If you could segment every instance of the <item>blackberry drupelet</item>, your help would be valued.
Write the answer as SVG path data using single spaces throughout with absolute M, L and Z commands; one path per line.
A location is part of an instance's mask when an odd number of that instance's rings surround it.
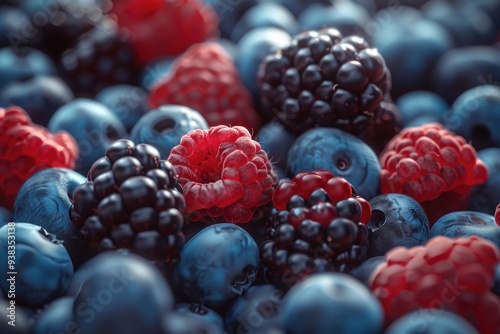
M 118 84 L 133 84 L 139 81 L 140 68 L 137 64 L 134 53 L 129 43 L 129 37 L 127 32 L 119 29 L 112 21 L 106 21 L 80 37 L 74 46 L 63 53 L 62 58 L 62 65 L 68 80 L 77 96 L 84 97 L 93 97 L 99 92 L 106 87 Z
M 295 36 L 288 47 L 280 49 L 265 57 L 261 64 L 257 75 L 263 103 L 270 108 L 287 129 L 297 134 L 315 126 L 336 127 L 354 134 L 365 132 L 371 118 L 377 117 L 380 110 L 380 104 L 388 95 L 391 86 L 390 73 L 383 58 L 375 48 L 371 48 L 363 38 L 355 35 L 344 37 L 337 29 L 329 28 L 318 31 L 307 31 Z
M 121 139 L 108 146 L 106 156 L 97 160 L 88 172 L 87 181 L 76 188 L 73 195 L 73 204 L 70 208 L 70 218 L 80 229 L 80 233 L 85 243 L 91 248 L 101 252 L 116 249 L 127 249 L 163 267 L 176 262 L 185 239 L 182 229 L 184 222 L 183 216 L 185 203 L 174 167 L 168 162 L 160 159 L 160 155 L 155 147 L 145 144 L 135 144 L 129 140 Z
M 289 288 L 299 280 L 311 274 L 318 272 L 333 271 L 346 272 L 362 263 L 367 258 L 368 240 L 368 230 L 366 225 L 371 215 L 371 207 L 367 201 L 356 195 L 354 188 L 343 178 L 333 176 L 330 172 L 324 171 L 298 173 L 291 181 L 283 181 L 277 186 L 273 198 L 275 209 L 274 215 L 267 222 L 266 240 L 261 246 L 261 258 L 265 273 L 265 278 L 270 284 L 274 284 L 285 290 Z

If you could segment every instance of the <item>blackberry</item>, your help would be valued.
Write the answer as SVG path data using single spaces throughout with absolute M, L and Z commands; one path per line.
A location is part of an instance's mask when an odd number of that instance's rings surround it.
M 380 111 L 380 104 L 389 93 L 391 86 L 390 73 L 383 58 L 375 48 L 371 48 L 363 38 L 355 35 L 344 37 L 337 29 L 330 28 L 317 31 L 307 31 L 295 36 L 287 47 L 279 49 L 265 57 L 260 66 L 257 76 L 263 102 L 292 133 L 300 134 L 312 127 L 336 127 L 356 135 L 366 130 L 370 125 L 370 119 L 377 116 Z
M 62 65 L 69 82 L 73 88 L 75 94 L 81 97 L 93 97 L 99 92 L 106 87 L 118 84 L 136 84 L 139 80 L 140 69 L 136 62 L 135 56 L 131 47 L 128 41 L 129 37 L 126 31 L 118 29 L 116 25 L 110 21 L 106 22 L 86 33 L 81 36 L 73 48 L 66 50 L 62 56 Z
M 160 155 L 155 147 L 145 144 L 135 144 L 129 140 L 121 139 L 108 146 L 106 156 L 97 160 L 88 172 L 87 181 L 76 188 L 73 194 L 73 203 L 69 210 L 72 222 L 80 228 L 80 233 L 87 246 L 100 252 L 117 249 L 126 249 L 162 266 L 175 263 L 184 244 L 185 238 L 182 230 L 184 222 L 183 216 L 185 204 L 181 189 L 177 182 L 177 175 L 174 168 L 169 162 L 160 160 Z
M 299 280 L 313 273 L 329 271 L 347 272 L 360 264 L 367 258 L 368 240 L 368 230 L 365 224 L 369 221 L 371 214 L 371 208 L 368 202 L 356 194 L 353 188 L 345 179 L 337 177 L 326 171 L 317 171 L 298 174 L 292 181 L 284 181 L 277 186 L 273 199 L 275 207 L 273 217 L 267 223 L 266 241 L 261 245 L 261 258 L 265 273 L 265 278 L 269 283 L 274 284 L 285 290 L 289 288 Z
M 33 26 L 33 30 L 23 30 L 24 34 L 19 35 L 16 40 L 16 44 L 31 44 L 34 38 L 38 38 L 39 34 L 43 42 L 42 51 L 52 57 L 54 61 L 59 62 L 62 54 L 66 49 L 70 48 L 81 35 L 89 31 L 101 22 L 106 16 L 107 7 L 109 7 L 108 0 L 29 0 L 21 0 L 17 1 L 19 6 L 27 15 L 30 19 Z

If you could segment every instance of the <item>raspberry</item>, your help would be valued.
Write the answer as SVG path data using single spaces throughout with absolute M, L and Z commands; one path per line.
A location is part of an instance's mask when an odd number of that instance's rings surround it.
M 495 211 L 494 215 L 496 224 L 499 226 L 500 226 L 500 204 L 498 204 Z
M 371 288 L 374 294 L 381 302 L 385 312 L 387 325 L 400 317 L 419 308 L 443 309 L 460 315 L 476 326 L 481 333 L 488 334 L 497 334 L 500 329 L 500 298 L 491 292 L 495 270 L 500 257 L 499 251 L 493 243 L 476 236 L 464 238 L 450 239 L 443 236 L 439 236 L 430 240 L 426 245 L 410 248 L 398 247 L 387 253 L 385 262 L 380 265 L 371 277 Z
M 205 218 L 215 219 L 222 218 L 227 222 L 238 223 L 245 223 L 250 221 L 257 208 L 271 201 L 273 190 L 273 168 L 265 152 L 261 148 L 260 144 L 252 139 L 250 133 L 244 128 L 239 126 L 229 127 L 222 125 L 205 130 L 196 129 L 182 137 L 180 144 L 174 147 L 171 151 L 168 161 L 173 164 L 179 175 L 179 183 L 182 187 L 186 201 L 186 212 L 192 222 Z
M 74 224 L 79 227 L 83 240 L 90 248 L 101 252 L 114 249 L 129 249 L 162 267 L 166 264 L 172 264 L 176 262 L 185 240 L 182 230 L 185 201 L 179 189 L 176 172 L 173 166 L 165 160 L 161 161 L 159 152 L 153 146 L 145 144 L 136 145 L 129 140 L 121 139 L 108 146 L 105 156 L 96 161 L 88 172 L 87 181 L 76 188 L 73 194 L 73 204 L 70 209 L 70 217 Z
M 262 262 L 265 268 L 266 278 L 271 284 L 275 284 L 286 290 L 299 280 L 313 273 L 327 271 L 336 271 L 345 272 L 359 265 L 366 259 L 368 243 L 368 231 L 366 225 L 371 217 L 371 208 L 369 202 L 356 195 L 353 187 L 345 179 L 333 176 L 330 172 L 323 170 L 319 170 L 312 172 L 298 173 L 291 181 L 283 181 L 276 188 L 273 195 L 274 213 L 266 223 L 268 228 L 266 233 L 267 239 L 261 246 Z
M 360 135 L 366 132 L 368 128 L 377 123 L 369 124 L 372 117 L 378 118 L 381 111 L 380 105 L 390 91 L 390 74 L 384 60 L 377 50 L 369 47 L 366 41 L 360 36 L 343 37 L 337 29 L 330 28 L 317 31 L 307 31 L 295 36 L 288 47 L 277 50 L 263 59 L 257 75 L 263 103 L 272 110 L 287 129 L 297 134 L 302 133 L 311 127 L 336 127 L 356 135 Z
M 119 31 L 113 21 L 107 21 L 89 32 L 81 36 L 73 48 L 69 49 L 63 53 L 61 61 L 71 84 L 77 95 L 82 96 L 92 97 L 106 87 L 117 84 L 136 82 L 139 76 L 139 68 L 135 63 L 134 54 L 128 42 L 128 34 L 123 31 Z
M 131 43 L 142 66 L 157 60 L 170 56 L 180 55 L 192 45 L 202 42 L 210 38 L 217 37 L 217 16 L 212 7 L 206 4 L 201 0 L 122 0 L 113 2 L 113 12 L 120 27 L 128 29 L 131 33 Z
M 465 210 L 470 192 L 472 186 L 484 183 L 488 178 L 488 167 L 476 157 L 476 150 L 462 138 L 445 129 L 439 123 L 432 123 L 405 129 L 388 143 L 380 159 L 382 168 L 381 177 L 381 193 L 402 193 L 412 197 L 422 204 L 429 217 L 431 224 L 447 212 Z M 457 201 L 458 198 L 466 200 Z
M 0 205 L 12 209 L 18 192 L 23 183 L 36 172 L 48 168 L 73 168 L 78 157 L 78 147 L 76 141 L 67 132 L 59 132 L 51 135 L 46 128 L 32 123 L 28 114 L 21 108 L 13 106 L 5 109 L 0 108 Z
M 251 131 L 259 126 L 259 117 L 253 107 L 253 101 L 251 95 L 240 81 L 239 74 L 230 57 L 219 44 L 212 42 L 197 44 L 192 47 L 176 60 L 170 74 L 154 86 L 150 95 L 150 101 L 153 107 L 157 107 L 163 104 L 174 104 L 188 106 L 200 112 L 205 118 L 209 126 L 225 125 L 232 126 L 236 125 L 245 127 Z

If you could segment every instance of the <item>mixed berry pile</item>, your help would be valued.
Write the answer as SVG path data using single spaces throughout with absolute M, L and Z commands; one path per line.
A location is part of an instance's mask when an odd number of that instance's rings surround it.
M 362 0 L 0 0 L 0 334 L 78 333 L 83 334 L 327 334 L 399 334 L 403 333 L 500 334 L 500 2 L 496 0 Z

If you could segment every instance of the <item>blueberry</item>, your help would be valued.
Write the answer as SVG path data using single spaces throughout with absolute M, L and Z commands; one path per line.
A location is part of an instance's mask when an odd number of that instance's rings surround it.
M 70 257 L 60 241 L 39 226 L 27 223 L 11 223 L 0 228 L 0 258 L 1 262 L 0 287 L 5 295 L 8 296 L 11 284 L 15 283 L 15 300 L 17 304 L 33 307 L 40 307 L 65 293 L 69 288 L 73 267 Z M 15 263 L 12 268 L 8 262 L 8 247 L 12 242 L 12 235 L 15 235 Z M 7 273 L 14 271 L 18 272 L 14 276 L 14 281 L 9 281 L 13 276 Z
M 438 95 L 430 91 L 414 91 L 405 94 L 397 99 L 397 103 L 402 119 L 402 124 L 405 128 L 410 125 L 415 126 L 415 121 L 420 118 L 427 117 L 433 121 L 440 122 L 449 107 L 445 100 Z
M 236 23 L 231 33 L 231 40 L 237 42 L 249 31 L 261 27 L 276 27 L 282 29 L 292 35 L 296 33 L 297 22 L 294 16 L 283 6 L 279 4 L 270 2 L 261 2 L 248 10 Z
M 496 31 L 493 20 L 480 8 L 476 6 L 455 5 L 445 0 L 433 0 L 421 7 L 421 11 L 426 19 L 437 23 L 444 27 L 450 34 L 456 46 L 473 45 L 477 45 L 481 44 L 488 45 L 495 42 L 496 35 Z
M 444 114 L 444 126 L 456 134 L 465 138 L 476 150 L 480 150 L 491 147 L 500 147 L 500 135 L 496 125 L 500 120 L 500 87 L 492 85 L 482 85 L 468 90 L 463 93 L 456 99 L 448 113 Z
M 432 72 L 432 89 L 446 100 L 450 104 L 464 92 L 474 87 L 486 85 L 495 85 L 495 83 L 500 81 L 500 64 L 498 60 L 500 57 L 500 50 L 490 46 L 478 46 L 454 48 L 442 55 L 436 63 Z M 405 78 L 409 77 L 405 75 Z
M 468 209 L 472 211 L 477 211 L 489 214 L 494 214 L 496 207 L 500 202 L 500 148 L 496 147 L 491 147 L 493 148 L 484 149 L 477 152 L 477 157 L 487 165 L 489 170 L 489 176 L 486 182 L 473 188 L 471 192 L 470 200 Z
M 12 212 L 7 209 L 8 208 L 0 207 L 0 227 L 6 224 L 11 221 L 12 221 Z
M 118 85 L 110 86 L 102 90 L 95 98 L 95 100 L 105 105 L 121 120 L 127 131 L 131 131 L 132 128 L 138 121 L 149 109 L 147 98 L 147 93 L 142 89 L 135 86 L 122 84 L 124 85 Z
M 500 249 L 500 226 L 497 225 L 493 216 L 485 213 L 470 211 L 457 211 L 445 215 L 435 222 L 430 231 L 430 238 L 438 235 L 442 235 L 450 238 L 463 237 L 474 235 L 476 235 L 491 241 Z
M 375 197 L 370 200 L 370 204 L 372 208 L 372 217 L 367 225 L 370 231 L 369 236 L 369 241 L 368 256 L 371 257 L 385 255 L 388 251 L 397 246 L 412 247 L 425 244 L 429 238 L 429 223 L 425 212 L 420 204 L 409 196 L 401 194 L 383 194 Z
M 74 94 L 66 83 L 57 77 L 40 75 L 24 78 L 10 83 L 0 90 L 0 107 L 7 107 L 13 105 L 19 106 L 27 112 L 31 118 L 33 122 L 45 126 L 47 125 L 50 118 L 59 107 L 69 102 L 74 98 Z
M 19 190 L 14 207 L 13 216 L 13 221 L 20 221 L 40 226 L 49 232 L 56 235 L 63 241 L 63 245 L 69 254 L 75 267 L 92 256 L 92 253 L 85 248 L 79 236 L 79 230 L 71 221 L 68 213 L 71 205 L 72 197 L 74 191 L 77 186 L 85 182 L 85 178 L 81 175 L 69 169 L 57 168 L 49 168 L 41 171 L 35 174 L 27 180 Z
M 452 334 L 461 334 L 465 333 L 470 334 L 480 334 L 468 321 L 453 313 L 440 309 L 421 309 L 408 314 L 398 319 L 386 330 L 385 334 L 398 334 L 402 333 L 409 334 L 439 334 L 443 333 Z
M 224 306 L 232 299 L 243 294 L 252 285 L 256 278 L 259 261 L 259 253 L 258 246 L 249 234 L 237 225 L 226 223 L 220 223 L 206 227 L 187 242 L 181 252 L 179 261 L 174 270 L 174 278 L 175 286 L 192 302 L 202 303 L 207 306 L 216 309 Z
M 260 93 L 255 76 L 258 71 L 260 63 L 269 52 L 276 48 L 283 48 L 287 46 L 291 39 L 290 34 L 281 29 L 273 27 L 264 27 L 251 30 L 243 36 L 237 45 L 239 50 L 239 56 L 236 60 L 236 65 L 241 76 L 241 81 L 252 94 L 255 101 L 260 101 Z M 267 111 L 259 110 L 266 119 L 270 119 L 273 115 L 271 111 Z
M 366 199 L 370 199 L 379 193 L 380 183 L 379 177 L 380 167 L 377 156 L 369 146 L 361 140 L 341 130 L 333 128 L 315 128 L 307 131 L 296 139 L 289 151 L 287 163 L 287 174 L 291 177 L 301 172 L 322 169 L 329 170 L 333 175 L 345 178 L 353 185 L 359 195 Z
M 276 121 L 271 121 L 260 128 L 260 129 L 257 135 L 257 140 L 261 145 L 262 149 L 266 152 L 269 159 L 273 161 L 274 167 L 279 166 L 283 171 L 286 167 L 288 152 L 293 143 L 296 138 L 296 136 L 285 130 L 282 124 Z
M 225 328 L 228 333 L 252 333 L 257 332 L 272 324 L 279 322 L 279 308 L 282 302 L 283 292 L 273 285 L 257 285 L 250 288 L 245 294 L 240 297 L 231 305 L 226 313 L 225 320 Z
M 167 159 L 172 148 L 180 143 L 180 138 L 192 130 L 199 129 L 207 130 L 208 126 L 205 119 L 199 112 L 187 107 L 174 105 L 164 105 L 148 112 L 142 116 L 134 126 L 131 132 L 131 140 L 137 143 L 143 143 L 151 145 L 157 148 L 160 153 L 162 159 Z
M 19 8 L 6 6 L 6 2 L 10 2 L 8 1 L 4 0 L 0 2 L 1 9 L 0 12 L 0 48 L 12 46 L 16 48 L 21 45 L 40 46 L 41 42 L 41 36 L 37 34 L 37 30 L 34 26 L 29 17 L 24 11 Z
M 298 283 L 285 295 L 281 310 L 287 333 L 292 334 L 306 333 L 315 334 L 325 334 L 334 332 L 338 334 L 349 333 L 378 333 L 382 330 L 383 322 L 383 311 L 379 301 L 375 298 L 365 286 L 347 274 L 333 273 L 322 273 L 313 275 Z
M 159 60 L 147 65 L 142 72 L 140 81 L 143 88 L 147 90 L 151 90 L 153 86 L 154 86 L 161 80 L 169 74 L 176 57 L 170 57 L 168 58 Z
M 99 255 L 84 264 L 74 275 L 68 295 L 75 298 L 73 307 L 74 319 L 82 334 L 99 333 L 119 334 L 130 333 L 156 333 L 160 332 L 164 315 L 173 310 L 174 300 L 172 292 L 165 279 L 157 268 L 138 256 L 121 252 L 111 251 Z
M 216 325 L 211 321 L 203 317 L 200 317 L 189 312 L 173 311 L 164 316 L 162 329 L 161 334 L 190 334 L 195 333 L 214 334 L 218 334 L 223 333 L 222 328 Z
M 370 283 L 371 276 L 375 271 L 379 265 L 385 262 L 385 256 L 376 256 L 367 259 L 357 267 L 351 270 L 349 274 L 363 283 L 366 287 L 370 288 L 371 282 Z
M 45 307 L 38 317 L 38 318 L 33 327 L 32 334 L 61 333 L 77 332 L 78 328 L 77 324 L 73 321 L 73 308 L 74 298 L 65 296 L 57 299 L 53 301 Z
M 222 332 L 224 327 L 224 322 L 221 316 L 216 312 L 200 304 L 179 303 L 174 306 L 174 309 L 179 313 L 188 314 L 194 318 L 192 319 L 200 319 L 207 322 L 210 322 L 214 325 L 218 332 Z
M 213 0 L 205 0 L 205 2 L 212 6 L 218 16 L 219 20 L 219 28 L 221 35 L 221 37 L 228 38 L 230 37 L 237 22 L 249 9 L 256 5 L 260 1 L 254 0 L 236 0 L 238 1 L 231 0 L 227 1 Z
M 88 99 L 79 98 L 67 103 L 57 110 L 50 120 L 47 128 L 52 132 L 63 130 L 69 132 L 75 139 L 79 148 L 79 157 L 76 163 L 75 170 L 85 176 L 93 163 L 104 155 L 107 146 L 117 140 L 127 136 L 125 128 L 119 119 L 104 105 L 95 101 Z
M 401 18 L 399 12 L 398 15 L 392 15 L 395 19 L 386 24 L 380 25 L 375 27 L 377 33 L 373 35 L 373 42 L 385 60 L 386 64 L 390 71 L 392 83 L 391 96 L 397 98 L 409 92 L 413 91 L 430 89 L 431 74 L 435 64 L 442 55 L 453 46 L 453 42 L 447 31 L 438 24 L 433 22 L 423 20 L 418 17 L 405 19 Z M 380 16 L 375 17 L 374 22 L 381 22 L 388 13 L 379 13 Z
M 353 2 L 348 1 L 344 2 L 339 2 L 311 3 L 305 10 L 301 12 L 298 18 L 299 22 L 299 26 L 303 31 L 308 30 L 318 30 L 327 27 L 334 27 L 340 31 L 344 36 L 361 34 L 365 36 L 364 30 L 365 24 L 370 21 L 370 16 L 364 7 Z
M 0 89 L 12 82 L 21 79 L 29 78 L 38 75 L 56 75 L 57 71 L 54 64 L 47 55 L 40 51 L 28 47 L 16 48 L 5 47 L 5 48 L 0 49 L 0 72 L 2 75 L 0 78 Z

